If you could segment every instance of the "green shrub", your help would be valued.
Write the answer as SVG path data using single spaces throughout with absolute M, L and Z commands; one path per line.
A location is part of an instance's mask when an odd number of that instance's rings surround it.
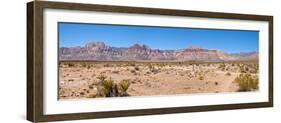
M 236 78 L 235 78 L 234 82 L 236 82 L 237 83 L 239 87 L 239 91 L 250 91 L 258 89 L 258 78 L 254 78 L 250 75 L 252 74 L 241 74 Z
M 100 83 L 97 88 L 98 88 L 97 96 L 102 97 L 112 97 L 125 96 L 129 96 L 129 93 L 128 95 L 127 91 L 130 85 L 129 80 L 123 80 L 118 84 L 117 84 L 111 79 L 106 79 L 107 77 L 103 75 L 101 75 L 96 78 L 100 80 Z
M 113 80 L 109 79 L 111 80 L 104 80 L 101 85 L 102 87 L 103 94 L 107 97 L 112 97 L 117 96 L 118 91 L 117 93 L 117 87 Z
M 128 96 L 128 95 L 127 91 L 130 85 L 129 81 L 127 80 L 123 80 L 118 84 L 118 88 L 119 96 Z

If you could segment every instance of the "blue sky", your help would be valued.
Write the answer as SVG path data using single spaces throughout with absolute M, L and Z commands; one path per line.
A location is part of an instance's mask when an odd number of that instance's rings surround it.
M 59 23 L 59 47 L 67 47 L 84 46 L 86 43 L 91 42 L 101 41 L 108 45 L 116 47 L 127 47 L 131 46 L 136 43 L 141 44 L 145 44 L 154 49 L 171 50 L 186 48 L 193 46 L 198 47 L 210 49 L 217 49 L 225 51 L 229 53 L 247 52 L 258 51 L 259 31 L 250 31 L 228 30 L 203 29 L 183 28 L 172 28 L 158 27 L 136 26 L 114 25 L 83 24 L 65 23 Z

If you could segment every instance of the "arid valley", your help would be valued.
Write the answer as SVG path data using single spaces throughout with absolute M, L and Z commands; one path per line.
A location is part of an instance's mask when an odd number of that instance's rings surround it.
M 254 91 L 258 89 L 258 66 L 257 62 L 135 62 L 131 61 L 129 62 L 124 61 L 120 62 L 84 61 L 61 61 L 59 65 L 59 99 L 66 99 L 97 98 L 101 97 L 136 96 L 166 95 L 183 94 L 206 93 L 219 93 L 245 91 Z M 245 81 L 250 81 L 247 83 L 243 82 Z

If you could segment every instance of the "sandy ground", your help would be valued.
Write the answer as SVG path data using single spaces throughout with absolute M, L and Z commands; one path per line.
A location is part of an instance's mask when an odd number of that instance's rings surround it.
M 163 64 L 159 63 L 149 63 L 135 62 L 131 63 L 127 62 L 61 62 L 59 66 L 59 99 L 69 99 L 92 98 L 96 97 L 98 81 L 97 77 L 104 74 L 108 79 L 112 79 L 116 83 L 117 83 L 123 80 L 129 80 L 130 84 L 128 91 L 127 91 L 130 96 L 139 96 L 162 95 L 184 94 L 203 93 L 213 93 L 232 92 L 236 92 L 239 88 L 237 84 L 232 81 L 244 70 L 240 69 L 247 67 L 246 72 L 253 72 L 250 74 L 257 74 L 255 64 L 231 63 L 187 63 L 183 64 L 177 63 L 167 63 Z

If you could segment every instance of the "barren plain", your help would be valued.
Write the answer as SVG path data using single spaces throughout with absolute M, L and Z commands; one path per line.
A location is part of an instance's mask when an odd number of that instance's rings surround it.
M 181 94 L 210 93 L 224 93 L 229 92 L 252 91 L 258 91 L 258 62 L 187 62 L 165 62 L 125 61 L 60 61 L 59 66 L 59 99 L 78 99 L 111 97 L 134 96 L 172 95 Z

